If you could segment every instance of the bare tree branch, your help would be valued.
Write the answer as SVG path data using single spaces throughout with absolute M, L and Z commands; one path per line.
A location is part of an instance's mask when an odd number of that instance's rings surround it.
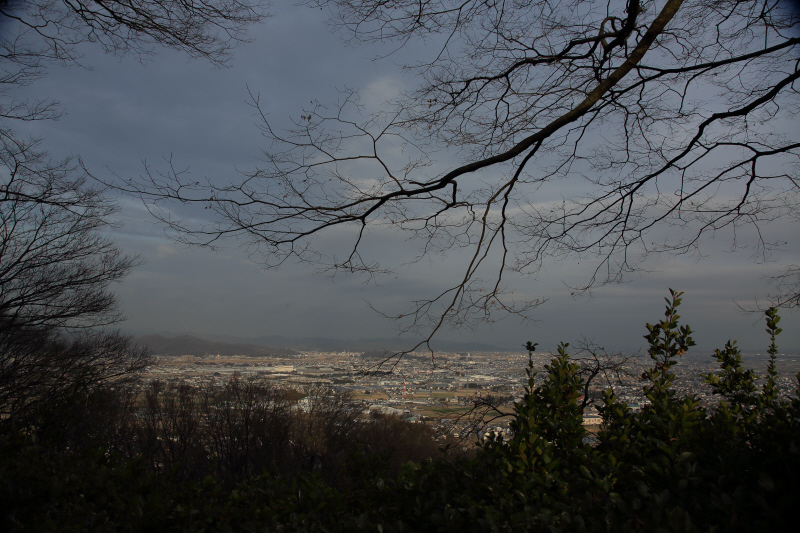
M 78 157 L 54 161 L 41 146 L 41 140 L 22 137 L 13 131 L 13 122 L 55 119 L 61 114 L 56 101 L 12 99 L 11 89 L 29 84 L 45 74 L 52 63 L 80 66 L 79 45 L 93 42 L 108 52 L 120 54 L 131 53 L 143 58 L 157 45 L 169 46 L 222 67 L 232 47 L 243 40 L 245 28 L 267 16 L 261 0 L 179 0 L 13 0 L 0 2 L 0 410 L 14 422 L 21 417 L 36 425 L 31 417 L 50 402 L 61 401 L 109 381 L 129 376 L 150 363 L 149 352 L 132 345 L 128 337 L 103 329 L 123 319 L 110 285 L 123 279 L 142 260 L 125 254 L 106 234 L 109 229 L 118 226 L 114 219 L 118 208 L 106 189 L 90 179 Z
M 469 251 L 462 270 L 447 289 L 412 303 L 407 312 L 386 314 L 401 321 L 401 331 L 433 333 L 444 327 L 471 327 L 513 313 L 527 318 L 541 300 L 518 300 L 505 291 L 505 273 L 535 275 L 548 258 L 591 260 L 595 266 L 588 279 L 570 283 L 578 292 L 621 280 L 655 254 L 698 254 L 705 239 L 727 228 L 733 236 L 731 248 L 750 247 L 760 260 L 780 251 L 782 243 L 766 236 L 770 221 L 797 220 L 800 145 L 790 121 L 798 112 L 798 15 L 789 5 L 773 0 L 655 0 L 602 3 L 571 0 L 544 0 L 513 4 L 464 0 L 411 1 L 319 0 L 312 4 L 332 9 L 335 22 L 357 42 L 430 40 L 438 46 L 434 59 L 407 66 L 420 74 L 421 86 L 380 110 L 366 110 L 351 89 L 333 106 L 313 103 L 287 132 L 275 129 L 261 110 L 257 92 L 251 99 L 270 147 L 264 151 L 265 165 L 226 185 L 196 181 L 172 168 L 116 183 L 117 187 L 141 198 L 181 243 L 213 247 L 220 239 L 235 238 L 260 262 L 272 268 L 288 260 L 313 263 L 323 271 L 374 275 L 393 271 L 365 249 L 364 236 L 372 232 L 402 235 L 419 246 L 414 261 L 462 249 Z M 336 226 L 352 237 L 344 254 L 325 254 L 317 243 Z M 176 218 L 169 206 L 175 203 L 203 205 L 213 215 L 208 223 Z M 748 244 L 737 237 L 744 228 L 754 228 L 758 241 Z M 553 192 L 563 182 L 571 192 L 556 201 Z

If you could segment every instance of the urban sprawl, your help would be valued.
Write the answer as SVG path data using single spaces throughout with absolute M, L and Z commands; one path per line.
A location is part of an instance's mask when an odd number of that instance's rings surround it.
M 157 363 L 145 372 L 145 380 L 179 381 L 192 385 L 231 380 L 262 378 L 288 388 L 300 391 L 313 386 L 324 386 L 349 392 L 354 407 L 361 410 L 365 416 L 375 413 L 394 415 L 413 423 L 424 424 L 435 430 L 441 440 L 462 442 L 472 435 L 480 439 L 492 432 L 508 435 L 514 401 L 521 401 L 527 381 L 525 372 L 529 357 L 527 353 L 494 352 L 470 353 L 437 353 L 433 357 L 406 353 L 404 357 L 366 358 L 361 352 L 308 352 L 277 358 L 263 358 L 210 355 L 157 356 Z M 645 355 L 628 361 L 624 367 L 628 376 L 624 380 L 596 378 L 589 390 L 590 400 L 601 399 L 603 390 L 612 385 L 616 394 L 634 410 L 640 409 L 648 403 L 642 394 L 642 374 L 650 359 Z M 682 359 L 674 368 L 677 394 L 695 394 L 705 406 L 718 402 L 702 375 L 719 370 L 713 356 Z M 793 375 L 800 370 L 800 354 L 781 354 L 779 361 L 779 386 L 785 394 L 797 386 Z M 744 358 L 745 366 L 755 368 L 761 375 L 766 365 L 766 354 L 754 354 Z M 539 380 L 543 379 L 541 372 L 553 356 L 549 353 L 536 352 L 532 359 Z M 591 402 L 584 411 L 584 423 L 592 432 L 601 421 Z

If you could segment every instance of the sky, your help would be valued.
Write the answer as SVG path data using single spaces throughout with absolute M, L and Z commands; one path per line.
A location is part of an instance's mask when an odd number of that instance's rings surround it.
M 45 139 L 44 147 L 57 157 L 79 155 L 92 173 L 104 179 L 141 176 L 145 164 L 158 171 L 168 161 L 198 177 L 223 182 L 257 166 L 268 142 L 261 135 L 253 108 L 248 105 L 248 90 L 258 94 L 271 122 L 286 125 L 314 100 L 330 103 L 343 88 L 359 88 L 363 101 L 376 107 L 396 92 L 413 88 L 419 80 L 398 65 L 431 52 L 418 42 L 385 59 L 372 60 L 389 49 L 350 46 L 326 24 L 326 12 L 280 4 L 273 9 L 274 16 L 249 32 L 254 42 L 237 47 L 228 68 L 218 69 L 174 51 L 159 49 L 149 61 L 106 55 L 91 46 L 82 47 L 84 68 L 51 66 L 48 75 L 23 90 L 27 97 L 52 97 L 59 101 L 64 114 L 58 121 L 27 123 L 25 132 Z M 412 300 L 442 290 L 464 258 L 456 253 L 410 266 L 401 266 L 414 251 L 397 235 L 370 235 L 371 252 L 399 268 L 396 274 L 369 284 L 358 278 L 319 276 L 313 269 L 295 265 L 266 271 L 232 241 L 216 252 L 188 248 L 170 240 L 138 200 L 119 197 L 121 226 L 112 236 L 126 252 L 140 255 L 145 263 L 114 289 L 128 318 L 120 327 L 136 334 L 161 332 L 227 335 L 246 338 L 265 335 L 322 336 L 337 338 L 390 337 L 397 335 L 397 324 L 376 314 L 367 304 L 395 314 Z M 696 333 L 697 351 L 707 353 L 735 337 L 746 350 L 765 351 L 768 342 L 761 317 L 739 311 L 770 291 L 764 277 L 777 272 L 782 264 L 800 263 L 800 246 L 795 222 L 779 221 L 768 227 L 770 234 L 787 241 L 786 250 L 769 263 L 755 262 L 748 251 L 729 253 L 730 242 L 724 233 L 703 244 L 704 259 L 665 256 L 644 265 L 650 272 L 634 272 L 622 284 L 603 287 L 586 296 L 574 296 L 566 284 L 586 277 L 590 264 L 552 260 L 536 278 L 511 278 L 511 289 L 545 301 L 526 322 L 513 317 L 473 330 L 441 331 L 442 339 L 485 342 L 501 347 L 520 347 L 527 341 L 538 342 L 543 349 L 554 349 L 559 341 L 573 342 L 585 336 L 610 349 L 633 350 L 644 346 L 645 323 L 661 319 L 669 287 L 686 292 L 680 314 Z M 786 350 L 800 350 L 800 313 L 784 312 L 780 345 Z

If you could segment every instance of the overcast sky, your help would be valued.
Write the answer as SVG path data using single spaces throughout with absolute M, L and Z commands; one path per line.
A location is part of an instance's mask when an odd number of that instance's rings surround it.
M 365 102 L 376 105 L 399 90 L 414 87 L 418 81 L 396 65 L 426 52 L 418 43 L 380 62 L 370 60 L 381 50 L 349 47 L 327 27 L 324 12 L 280 5 L 273 9 L 275 16 L 250 32 L 254 42 L 238 47 L 228 69 L 219 69 L 168 50 L 161 50 L 147 63 L 104 55 L 91 46 L 84 47 L 84 63 L 92 68 L 51 68 L 47 76 L 24 90 L 27 97 L 55 97 L 66 114 L 58 121 L 30 123 L 27 132 L 45 138 L 45 147 L 57 156 L 78 155 L 98 177 L 141 175 L 145 159 L 156 170 L 170 157 L 176 167 L 222 182 L 256 166 L 265 143 L 247 99 L 248 89 L 259 94 L 271 121 L 285 123 L 313 99 L 335 101 L 337 88 L 358 87 Z M 116 289 L 128 318 L 122 328 L 140 333 L 161 331 L 210 333 L 249 337 L 264 335 L 325 336 L 340 338 L 395 336 L 395 324 L 376 315 L 365 302 L 395 313 L 412 299 L 443 289 L 462 258 L 454 256 L 399 269 L 397 275 L 367 286 L 358 278 L 325 278 L 297 266 L 265 272 L 234 244 L 216 253 L 185 248 L 168 240 L 140 203 L 121 198 L 123 226 L 114 236 L 124 249 L 139 254 L 147 261 Z M 800 262 L 797 226 L 781 220 L 768 230 L 789 243 L 774 263 L 754 263 L 748 251 L 729 253 L 725 234 L 704 244 L 704 260 L 664 257 L 645 265 L 653 272 L 632 274 L 625 284 L 600 288 L 590 299 L 573 297 L 564 282 L 577 282 L 591 265 L 552 261 L 536 279 L 511 279 L 510 284 L 517 292 L 549 300 L 534 313 L 534 324 L 512 318 L 475 331 L 442 331 L 441 338 L 487 342 L 502 346 L 519 346 L 529 339 L 551 349 L 559 340 L 572 341 L 586 335 L 609 348 L 630 349 L 643 346 L 644 323 L 661 318 L 668 287 L 686 291 L 681 314 L 696 332 L 697 351 L 709 352 L 734 336 L 744 348 L 764 351 L 768 343 L 760 317 L 739 312 L 736 303 L 747 305 L 769 291 L 763 277 L 778 272 L 780 265 Z M 412 252 L 395 236 L 372 236 L 375 253 L 398 265 Z M 781 346 L 787 350 L 800 348 L 799 314 L 784 313 Z

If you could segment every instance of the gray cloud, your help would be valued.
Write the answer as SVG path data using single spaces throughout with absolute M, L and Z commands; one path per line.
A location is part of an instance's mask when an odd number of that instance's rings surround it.
M 270 119 L 284 125 L 314 99 L 333 101 L 338 87 L 363 87 L 364 102 L 377 105 L 397 87 L 412 87 L 415 79 L 396 68 L 392 58 L 375 63 L 368 58 L 382 51 L 345 46 L 324 24 L 324 15 L 311 9 L 282 7 L 275 17 L 253 32 L 255 42 L 238 48 L 230 68 L 219 70 L 169 51 L 160 51 L 148 64 L 101 55 L 87 46 L 84 62 L 94 69 L 53 68 L 47 77 L 24 89 L 27 96 L 52 96 L 60 101 L 67 114 L 57 122 L 29 124 L 28 133 L 46 137 L 46 146 L 56 156 L 80 154 L 93 172 L 108 179 L 106 167 L 123 177 L 141 175 L 145 159 L 157 170 L 165 168 L 164 159 L 171 157 L 177 168 L 189 168 L 193 176 L 222 182 L 256 165 L 265 141 L 259 134 L 252 108 L 246 104 L 249 89 L 259 94 Z M 275 334 L 344 337 L 392 336 L 395 324 L 378 317 L 363 304 L 366 300 L 390 312 L 401 312 L 412 298 L 424 297 L 444 288 L 463 264 L 459 253 L 399 268 L 397 274 L 365 286 L 361 278 L 326 278 L 303 266 L 291 265 L 276 271 L 263 271 L 232 244 L 218 253 L 183 248 L 167 240 L 140 205 L 122 199 L 124 227 L 115 236 L 126 249 L 141 253 L 148 261 L 117 289 L 129 319 L 124 327 L 140 331 L 193 331 L 248 336 Z M 593 299 L 574 299 L 564 284 L 584 279 L 591 262 L 551 261 L 536 278 L 509 278 L 509 287 L 518 294 L 550 300 L 533 315 L 538 322 L 525 324 L 514 318 L 471 332 L 443 332 L 442 338 L 470 339 L 517 347 L 529 339 L 551 348 L 560 340 L 575 340 L 581 332 L 612 348 L 634 348 L 643 345 L 644 322 L 659 320 L 668 286 L 687 291 L 682 315 L 694 327 L 703 351 L 719 347 L 731 336 L 739 337 L 746 348 L 766 347 L 762 324 L 738 312 L 735 303 L 745 303 L 768 292 L 762 276 L 777 272 L 779 264 L 754 262 L 749 251 L 726 253 L 730 240 L 723 235 L 704 249 L 710 256 L 702 261 L 664 257 L 645 263 L 652 273 L 632 275 L 630 283 L 599 289 Z M 371 234 L 370 257 L 397 266 L 413 255 L 415 249 L 395 234 Z M 770 235 L 786 242 L 781 262 L 800 262 L 795 221 L 778 221 L 767 228 Z M 784 317 L 783 347 L 800 347 L 797 313 Z M 324 242 L 327 249 L 335 251 L 347 236 L 331 233 Z M 174 208 L 180 216 L 202 216 L 202 211 Z M 410 56 L 426 52 L 421 45 L 401 52 Z M 552 188 L 542 197 L 552 199 L 565 192 Z

